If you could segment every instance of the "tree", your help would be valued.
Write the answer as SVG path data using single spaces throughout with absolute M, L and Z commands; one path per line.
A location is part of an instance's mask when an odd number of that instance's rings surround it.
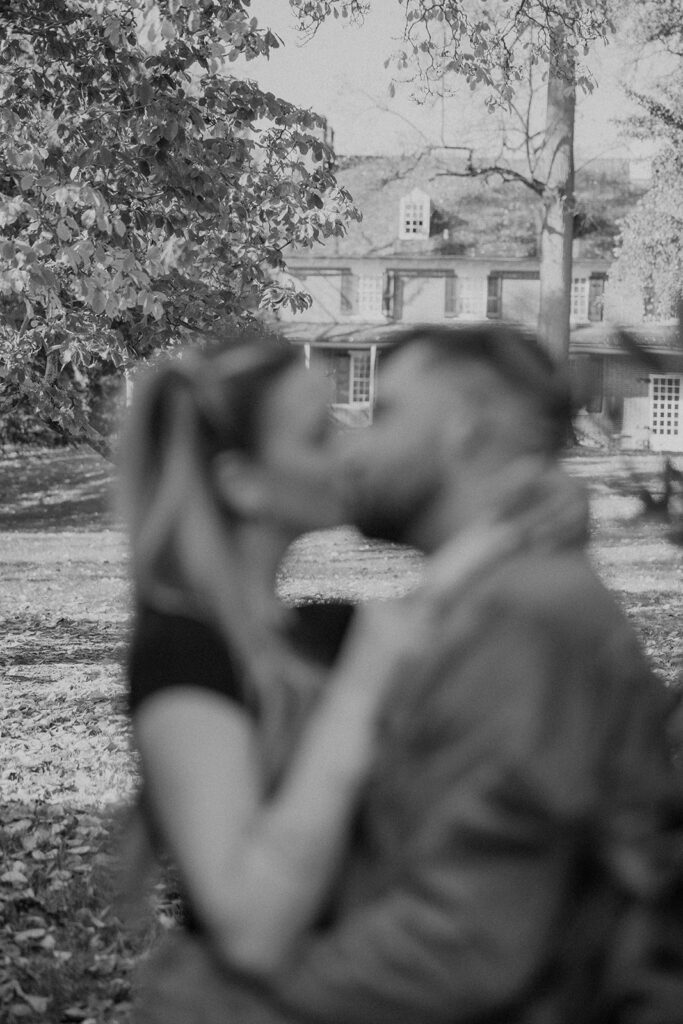
M 683 27 L 679 5 L 668 0 L 650 1 L 637 10 L 634 29 L 651 55 L 655 55 L 662 71 L 647 94 L 630 93 L 641 104 L 642 112 L 630 121 L 630 130 L 636 137 L 660 140 L 661 148 L 653 164 L 652 185 L 625 221 L 610 284 L 610 301 L 635 317 L 644 312 L 648 319 L 670 318 L 681 312 L 683 297 Z
M 220 334 L 260 310 L 305 306 L 307 295 L 278 283 L 275 272 L 284 267 L 287 245 L 310 245 L 343 231 L 347 218 L 355 215 L 347 192 L 337 186 L 323 119 L 226 72 L 231 61 L 268 53 L 279 45 L 277 38 L 248 15 L 249 0 L 158 0 L 5 0 L 0 12 L 0 391 L 5 410 L 21 400 L 68 437 L 84 437 L 102 452 L 108 447 L 89 421 L 87 390 L 103 367 L 122 371 L 138 359 L 202 333 Z
M 649 319 L 660 320 L 676 316 L 683 298 L 683 130 L 677 145 L 672 143 L 654 160 L 652 184 L 624 223 L 606 298 L 623 320 Z
M 470 149 L 465 171 L 456 173 L 499 176 L 532 189 L 541 200 L 540 259 L 541 290 L 539 331 L 557 361 L 564 361 L 568 355 L 571 278 L 572 229 L 575 211 L 573 143 L 576 88 L 591 89 L 591 75 L 581 61 L 591 43 L 600 39 L 606 41 L 613 28 L 610 18 L 611 0 L 520 0 L 514 4 L 501 0 L 397 0 L 405 9 L 403 47 L 392 57 L 400 74 L 416 68 L 422 90 L 447 90 L 449 78 L 465 79 L 473 89 L 484 88 L 489 109 L 512 109 L 535 69 L 542 69 L 546 82 L 546 110 L 541 146 L 527 147 L 528 173 L 503 162 L 475 164 Z M 372 0 L 289 0 L 305 32 L 312 33 L 323 18 L 344 16 L 361 20 Z M 527 140 L 532 129 L 526 123 Z

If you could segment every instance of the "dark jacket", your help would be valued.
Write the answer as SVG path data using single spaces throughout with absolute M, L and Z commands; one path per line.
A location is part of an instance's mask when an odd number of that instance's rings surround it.
M 276 990 L 279 1000 L 295 1020 L 342 1024 L 423 1024 L 483 1022 L 566 1024 L 648 1019 L 657 1024 L 683 1022 L 683 972 L 679 963 L 666 966 L 677 997 L 650 1017 L 628 1016 L 627 1009 L 654 998 L 649 990 L 649 915 L 670 884 L 672 846 L 665 829 L 680 805 L 665 736 L 671 697 L 645 662 L 631 628 L 577 546 L 564 551 L 518 553 L 487 573 L 450 610 L 439 644 L 425 654 L 425 672 L 398 683 L 382 725 L 379 758 L 365 797 L 329 926 L 310 937 Z

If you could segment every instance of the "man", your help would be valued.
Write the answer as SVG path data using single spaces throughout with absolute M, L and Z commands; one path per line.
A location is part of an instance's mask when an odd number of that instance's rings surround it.
M 362 806 L 329 927 L 309 937 L 285 975 L 274 983 L 274 997 L 294 1020 L 329 1024 L 422 1024 L 480 1022 L 544 1024 L 632 1021 L 681 1024 L 683 1012 L 680 924 L 663 940 L 665 908 L 673 897 L 673 841 L 665 830 L 681 806 L 664 735 L 671 700 L 646 664 L 628 624 L 589 566 L 585 553 L 585 506 L 556 460 L 568 428 L 569 397 L 549 361 L 534 341 L 503 325 L 424 328 L 406 334 L 384 366 L 374 426 L 343 441 L 356 521 L 365 533 L 415 545 L 430 555 L 424 591 L 410 597 L 416 614 L 440 592 L 439 623 L 419 676 L 397 681 L 381 730 L 376 769 Z M 471 558 L 468 583 L 448 591 L 449 565 L 461 568 Z

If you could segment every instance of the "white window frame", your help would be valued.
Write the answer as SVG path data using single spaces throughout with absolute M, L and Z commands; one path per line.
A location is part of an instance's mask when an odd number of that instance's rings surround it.
M 581 322 L 588 322 L 589 302 L 589 276 L 576 276 L 572 278 L 570 314 L 571 319 Z
M 405 240 L 424 238 L 429 238 L 431 206 L 430 197 L 419 189 L 414 189 L 401 199 L 399 211 L 399 238 Z
M 471 318 L 480 318 L 485 314 L 482 312 L 483 296 L 482 282 L 479 278 L 459 275 L 457 281 L 456 306 L 458 317 Z
M 664 451 L 671 450 L 680 451 L 683 446 L 683 409 L 681 400 L 683 396 L 683 378 L 679 373 L 650 374 L 650 449 Z
M 357 278 L 357 296 L 356 311 L 358 315 L 370 319 L 383 319 L 385 282 L 384 275 L 362 275 Z
M 367 406 L 371 404 L 373 391 L 373 367 L 372 352 L 368 350 L 350 351 L 349 378 L 349 406 Z

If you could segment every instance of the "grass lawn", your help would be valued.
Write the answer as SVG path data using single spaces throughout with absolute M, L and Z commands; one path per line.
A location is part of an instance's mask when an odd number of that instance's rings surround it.
M 112 906 L 120 809 L 135 788 L 136 764 L 129 748 L 122 667 L 128 626 L 129 600 L 124 546 L 111 503 L 112 472 L 100 458 L 82 451 L 0 451 L 0 612 L 5 640 L 0 652 L 2 686 L 0 764 L 0 1022 L 123 1024 L 129 1019 L 131 970 L 156 933 L 171 924 L 176 908 L 172 884 L 158 884 L 135 926 L 122 927 Z M 683 606 L 683 547 L 670 543 L 668 524 L 639 517 L 640 505 L 625 480 L 622 460 L 605 456 L 569 458 L 569 471 L 585 478 L 593 497 L 593 556 L 606 583 L 619 596 L 657 668 L 669 683 L 676 681 L 681 653 L 680 625 Z M 413 551 L 367 543 L 351 531 L 342 529 L 308 536 L 296 544 L 282 571 L 281 592 L 287 600 L 301 601 L 320 595 L 361 599 L 400 593 L 420 579 L 421 560 Z M 640 482 L 651 480 L 662 464 L 656 455 L 628 459 L 628 471 Z

